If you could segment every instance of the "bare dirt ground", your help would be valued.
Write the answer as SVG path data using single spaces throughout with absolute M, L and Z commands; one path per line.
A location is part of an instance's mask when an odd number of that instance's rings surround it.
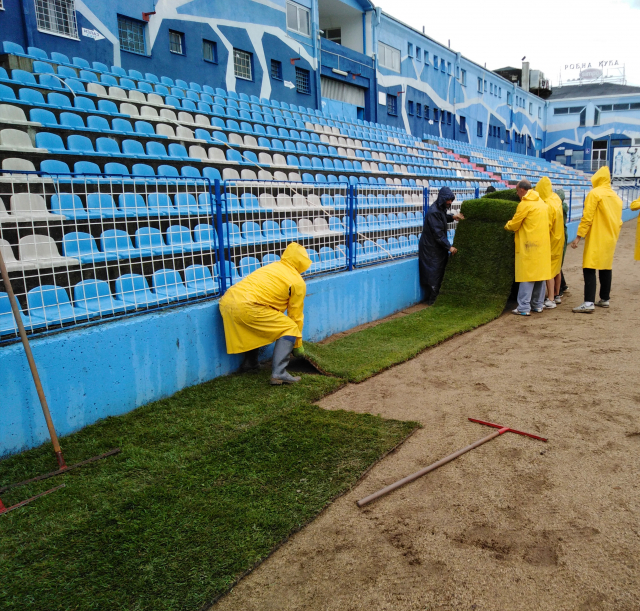
M 564 269 L 571 291 L 559 308 L 526 318 L 506 314 L 480 329 L 458 337 L 362 384 L 350 385 L 321 402 L 322 407 L 373 413 L 391 418 L 419 420 L 424 426 L 393 454 L 378 464 L 354 490 L 340 499 L 251 574 L 215 607 L 217 611 L 315 610 L 319 611 L 508 610 L 636 611 L 640 609 L 640 329 L 640 262 L 633 262 L 634 221 L 624 226 L 615 259 L 611 308 L 586 315 L 570 312 L 582 302 L 581 249 L 569 249 Z M 354 501 L 488 434 L 488 428 L 466 421 L 469 415 L 549 437 L 549 444 L 511 434 L 503 435 L 438 470 L 359 510 Z

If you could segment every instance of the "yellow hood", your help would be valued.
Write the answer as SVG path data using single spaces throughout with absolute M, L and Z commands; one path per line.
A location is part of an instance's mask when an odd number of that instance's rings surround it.
M 305 248 L 297 243 L 291 242 L 287 247 L 282 255 L 281 260 L 284 263 L 292 267 L 301 274 L 305 272 L 310 267 L 312 263 Z
M 523 198 L 523 201 L 539 201 L 541 198 L 539 194 L 533 189 L 532 189 L 527 192 Z
M 609 168 L 607 166 L 603 166 L 592 176 L 591 181 L 594 188 L 604 186 L 611 187 L 611 177 Z
M 541 199 L 546 200 L 550 197 L 553 192 L 552 184 L 549 178 L 545 176 L 546 177 L 541 178 L 534 190 L 540 195 Z

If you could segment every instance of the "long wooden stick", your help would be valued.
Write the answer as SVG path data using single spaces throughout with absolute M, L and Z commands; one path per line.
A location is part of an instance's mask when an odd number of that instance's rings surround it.
M 0 248 L 0 271 L 11 306 L 13 314 L 27 358 L 42 409 L 53 446 L 59 468 L 63 470 L 67 468 L 58 439 L 48 406 L 41 382 L 22 320 L 20 309 L 14 294 L 7 269 Z

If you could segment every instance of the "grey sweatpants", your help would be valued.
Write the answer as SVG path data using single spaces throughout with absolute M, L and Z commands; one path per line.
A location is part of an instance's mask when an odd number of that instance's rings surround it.
M 537 309 L 543 308 L 544 304 L 545 293 L 546 285 L 545 281 L 539 281 L 535 282 L 520 282 L 517 299 L 518 301 L 518 311 L 523 312 L 530 312 L 532 308 Z

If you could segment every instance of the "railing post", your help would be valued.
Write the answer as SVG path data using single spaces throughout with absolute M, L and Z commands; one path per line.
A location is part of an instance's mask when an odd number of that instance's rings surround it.
M 572 189 L 570 189 L 569 192 L 569 216 L 568 218 L 569 222 L 572 222 Z
M 354 233 L 355 211 L 356 207 L 355 198 L 355 189 L 354 185 L 349 185 L 348 190 L 348 207 L 349 229 L 348 252 L 349 252 L 348 267 L 348 271 L 353 271 L 355 255 L 354 239 L 353 241 Z
M 216 224 L 218 239 L 218 260 L 220 287 L 220 293 L 225 294 L 227 287 L 226 278 L 225 249 L 222 216 L 222 205 L 220 183 L 218 179 L 214 179 L 215 199 L 215 210 L 213 206 L 213 198 L 211 198 L 212 206 L 212 213 L 215 212 Z
M 429 187 L 424 187 L 423 190 L 423 223 L 426 216 L 429 205 L 428 203 L 429 201 Z
M 476 187 L 475 190 L 475 199 L 479 199 L 480 195 L 479 190 L 480 192 L 479 187 Z

